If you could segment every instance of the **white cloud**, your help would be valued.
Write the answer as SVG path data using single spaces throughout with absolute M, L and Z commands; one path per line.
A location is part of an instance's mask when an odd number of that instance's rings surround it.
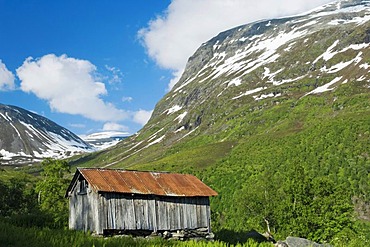
M 128 127 L 117 123 L 111 122 L 107 122 L 109 123 L 105 123 L 103 127 L 103 131 L 128 131 L 129 129 Z
M 86 128 L 86 125 L 84 124 L 76 123 L 72 123 L 68 125 L 74 128 L 82 128 L 80 129 Z
M 29 93 L 33 93 L 38 97 L 42 99 L 47 100 L 52 110 L 63 113 L 74 114 L 78 114 L 90 119 L 98 121 L 116 121 L 125 119 L 129 116 L 125 111 L 118 109 L 112 104 L 108 102 L 104 102 L 100 97 L 106 95 L 107 91 L 104 83 L 97 81 L 97 77 L 94 75 L 96 68 L 93 64 L 86 60 L 67 57 L 67 55 L 57 56 L 53 54 L 49 54 L 37 59 L 29 58 L 25 60 L 22 66 L 17 69 L 17 74 L 21 82 L 21 90 Z
M 174 77 L 169 86 L 171 89 L 180 76 L 178 74 L 185 68 L 187 60 L 203 42 L 205 42 L 221 32 L 237 26 L 249 23 L 256 20 L 283 16 L 297 14 L 318 6 L 333 1 L 331 0 L 261 0 L 257 1 L 253 0 L 173 0 L 166 11 L 148 24 L 148 27 L 140 30 L 139 35 L 150 57 L 161 67 L 175 71 Z
M 152 114 L 153 110 L 149 111 L 143 110 L 138 110 L 140 111 L 135 112 L 133 117 L 133 121 L 142 125 L 142 126 L 146 124 L 149 120 Z
M 114 84 L 112 83 L 117 83 L 122 82 L 123 73 L 121 72 L 119 68 L 113 67 L 111 67 L 107 65 L 105 65 L 105 68 L 111 73 L 110 78 L 108 78 L 109 83 Z
M 122 96 L 122 101 L 125 102 L 132 102 L 133 98 L 129 96 L 124 96 L 123 98 Z
M 0 91 L 12 90 L 15 89 L 15 77 L 13 73 L 8 70 L 6 66 L 2 61 L 0 58 Z

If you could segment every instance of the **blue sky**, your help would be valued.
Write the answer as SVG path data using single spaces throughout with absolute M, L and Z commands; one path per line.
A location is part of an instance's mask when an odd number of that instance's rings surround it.
M 256 20 L 295 14 L 305 11 L 331 1 L 323 0 L 262 0 L 258 1 L 244 0 L 111 0 L 104 1 L 97 0 L 0 0 L 0 103 L 15 105 L 42 115 L 80 135 L 107 130 L 123 131 L 132 134 L 139 130 L 148 119 L 155 105 L 178 80 L 186 64 L 187 59 L 201 44 L 224 30 Z

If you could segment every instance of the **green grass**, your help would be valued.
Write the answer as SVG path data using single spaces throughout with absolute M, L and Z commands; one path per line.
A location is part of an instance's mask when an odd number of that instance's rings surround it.
M 219 241 L 212 242 L 204 241 L 179 241 L 167 240 L 160 238 L 149 239 L 126 237 L 109 237 L 105 238 L 101 237 L 95 237 L 80 231 L 75 231 L 59 229 L 35 228 L 24 228 L 18 227 L 0 220 L 0 247 L 22 247 L 26 246 L 31 247 L 64 247 L 68 246 L 83 247 L 122 247 L 126 246 L 130 247 L 139 246 L 160 246 L 197 247 L 260 247 L 270 247 L 274 245 L 267 243 L 262 243 L 260 244 L 251 240 L 248 241 L 244 244 L 231 245 L 227 243 Z

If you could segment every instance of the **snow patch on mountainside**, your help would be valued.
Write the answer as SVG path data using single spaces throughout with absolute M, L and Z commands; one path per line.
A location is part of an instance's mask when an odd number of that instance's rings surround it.
M 126 137 L 130 134 L 128 132 L 112 131 L 102 131 L 104 132 L 99 132 L 87 135 L 80 135 L 81 138 L 86 141 L 91 141 L 103 139 L 118 137 Z
M 164 139 L 165 135 L 162 136 L 154 140 L 147 145 L 146 148 L 155 144 L 159 143 Z
M 181 114 L 173 120 L 176 121 L 177 119 L 178 123 L 181 123 L 184 118 L 187 114 L 186 110 L 185 112 Z
M 364 63 L 365 64 L 361 64 L 359 67 L 366 70 L 370 68 L 370 65 L 368 63 Z
M 176 105 L 165 111 L 166 113 L 167 111 L 167 115 L 169 115 L 178 111 L 182 109 L 182 107 L 178 105 Z
M 212 44 L 211 49 L 213 52 L 208 53 L 206 49 L 201 51 L 206 53 L 208 62 L 202 65 L 173 91 L 177 92 L 198 78 L 198 83 L 207 83 L 214 80 L 216 81 L 223 76 L 229 79 L 223 83 L 229 87 L 242 85 L 243 78 L 261 67 L 265 70 L 261 78 L 275 86 L 298 81 L 308 76 L 306 75 L 297 75 L 290 78 L 284 78 L 275 79 L 277 74 L 287 71 L 289 74 L 289 68 L 282 67 L 278 69 L 274 67 L 270 67 L 269 64 L 275 64 L 285 52 L 290 52 L 300 43 L 299 40 L 304 39 L 303 44 L 307 43 L 309 39 L 305 37 L 325 28 L 329 24 L 352 24 L 360 25 L 370 20 L 369 2 L 362 1 L 361 3 L 349 2 L 344 1 L 327 4 L 303 14 L 249 24 L 247 27 L 241 27 L 234 31 L 226 34 L 221 33 L 219 39 L 215 40 L 211 40 Z M 357 44 L 353 44 L 341 50 L 336 50 L 340 45 L 340 39 L 338 38 L 328 47 L 324 53 L 320 55 L 312 62 L 307 62 L 308 65 L 318 63 L 320 59 L 328 61 L 338 54 L 351 50 L 361 50 L 368 47 L 369 43 Z M 319 68 L 324 73 L 335 73 L 343 69 L 353 63 L 358 63 L 359 57 L 350 62 L 343 61 L 329 68 Z M 174 108 L 168 110 L 167 115 L 182 108 Z M 266 31 L 257 31 L 264 26 Z M 221 96 L 225 90 L 218 93 L 217 97 Z M 200 47 L 206 47 L 207 42 Z M 279 24 L 286 19 L 283 25 Z M 271 68 L 276 71 L 270 72 Z M 235 98 L 243 96 L 242 94 Z
M 335 14 L 346 13 L 355 13 L 367 10 L 368 8 L 367 6 L 363 5 L 357 5 L 353 6 L 344 8 L 340 8 L 333 11 L 323 11 L 312 15 L 309 17 L 314 18 L 321 17 Z
M 228 83 L 227 87 L 232 86 L 232 85 L 237 86 L 241 85 L 241 81 L 243 81 L 239 78 L 235 78 L 233 79 L 229 82 Z
M 31 157 L 30 155 L 26 155 L 24 152 L 14 153 L 9 152 L 3 149 L 0 150 L 0 155 L 2 160 L 10 160 L 14 157 L 20 156 L 24 156 Z
M 268 87 L 261 87 L 254 89 L 246 91 L 246 92 L 231 99 L 237 99 L 241 97 L 253 94 L 261 91 L 267 88 Z
M 334 48 L 338 45 L 339 41 L 340 40 L 336 40 L 331 46 L 329 46 L 325 52 L 314 60 L 312 63 L 314 64 L 318 62 L 319 60 L 319 59 L 323 58 L 326 61 L 330 60 L 335 55 L 339 52 L 332 52 Z
M 181 132 L 182 131 L 186 129 L 184 128 L 186 127 L 182 126 L 180 128 L 173 132 L 176 133 Z
M 281 93 L 276 94 L 272 93 L 268 93 L 270 94 L 263 94 L 259 96 L 253 96 L 253 97 L 256 101 L 268 98 L 275 97 L 275 98 L 281 96 Z
M 342 76 L 338 77 L 337 77 L 330 82 L 322 86 L 318 87 L 305 95 L 305 96 L 311 94 L 316 94 L 321 93 L 335 89 L 333 88 L 329 88 L 333 85 L 338 82 L 342 79 Z
M 87 135 L 81 135 L 80 138 L 94 147 L 95 150 L 102 150 L 116 145 L 122 140 L 128 137 L 129 133 L 125 132 L 115 131 L 102 131 L 104 132 L 100 132 Z
M 312 63 L 314 64 L 318 62 L 321 58 L 326 61 L 328 61 L 331 59 L 336 55 L 347 51 L 352 49 L 353 50 L 360 50 L 369 47 L 370 43 L 352 44 L 349 46 L 339 51 L 333 51 L 334 48 L 338 45 L 339 41 L 340 40 L 336 40 L 325 52 L 315 59 Z
M 361 54 L 362 56 L 362 52 L 359 52 L 357 56 L 353 59 L 349 61 L 345 62 L 341 62 L 335 65 L 334 65 L 328 69 L 327 70 L 326 66 L 320 69 L 322 73 L 323 72 L 330 73 L 335 73 L 345 68 L 351 64 L 353 63 L 358 64 L 362 59 Z
M 262 37 L 258 38 L 244 49 L 238 50 L 235 53 L 235 55 L 230 57 L 223 61 L 223 64 L 217 66 L 214 70 L 215 71 L 206 78 L 210 78 L 214 79 L 224 74 L 229 74 L 241 71 L 244 71 L 243 75 L 245 75 L 264 65 L 274 61 L 281 55 L 276 54 L 278 48 L 289 42 L 305 35 L 308 33 L 307 30 L 299 31 L 294 30 L 289 32 L 281 31 L 277 36 L 273 37 Z M 250 60 L 243 60 L 247 57 L 252 54 L 258 54 L 259 52 L 263 52 L 256 59 Z
M 269 68 L 265 67 L 264 68 L 263 78 L 261 79 L 269 78 L 270 81 L 272 81 L 275 76 L 284 70 L 283 68 L 276 71 L 272 73 L 271 72 Z
M 349 24 L 354 23 L 358 25 L 361 25 L 365 23 L 370 20 L 370 15 L 366 15 L 362 17 L 356 17 L 352 19 L 348 20 L 344 19 L 339 19 L 333 20 L 328 23 L 329 25 L 333 25 L 333 26 Z

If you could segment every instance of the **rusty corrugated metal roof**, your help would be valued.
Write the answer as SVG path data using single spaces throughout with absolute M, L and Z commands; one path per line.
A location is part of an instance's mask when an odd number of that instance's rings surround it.
M 80 173 L 87 181 L 93 190 L 100 192 L 111 192 L 137 194 L 168 196 L 216 196 L 218 192 L 216 192 L 206 185 L 195 176 L 188 174 L 181 174 L 169 173 L 153 172 L 133 171 L 123 170 L 92 168 L 78 168 L 76 173 Z

